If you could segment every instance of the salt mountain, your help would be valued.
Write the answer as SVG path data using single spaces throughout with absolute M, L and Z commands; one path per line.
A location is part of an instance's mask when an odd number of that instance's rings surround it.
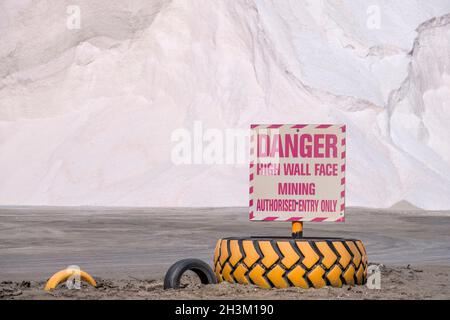
M 192 129 L 197 120 L 205 129 L 248 128 L 250 123 L 347 123 L 347 205 L 387 207 L 403 199 L 425 209 L 450 209 L 450 201 L 450 5 L 449 0 L 353 1 L 252 1 L 156 1 L 140 0 L 128 1 L 86 0 L 82 1 L 4 0 L 0 3 L 0 174 L 0 205 L 246 206 L 247 202 L 247 165 L 175 165 L 171 160 L 171 135 L 176 128 Z M 79 6 L 80 29 L 67 28 L 73 3 Z

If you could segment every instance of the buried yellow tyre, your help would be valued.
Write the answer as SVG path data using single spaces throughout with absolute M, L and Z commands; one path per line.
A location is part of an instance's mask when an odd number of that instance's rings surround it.
M 263 288 L 285 288 L 289 287 L 316 288 L 327 286 L 340 287 L 344 285 L 361 285 L 366 282 L 368 261 L 363 243 L 359 240 L 308 238 L 297 239 L 272 237 L 268 238 L 256 237 L 248 238 L 227 238 L 218 240 L 215 250 L 214 261 L 214 271 L 219 282 L 225 281 L 233 283 L 248 284 L 253 284 Z
M 86 272 L 79 269 L 73 268 L 66 268 L 54 274 L 47 282 L 44 289 L 45 291 L 49 291 L 56 288 L 59 284 L 60 283 L 67 280 L 68 279 L 72 276 L 78 276 L 79 278 L 84 280 L 90 284 L 94 287 L 98 286 L 97 285 L 96 281 Z

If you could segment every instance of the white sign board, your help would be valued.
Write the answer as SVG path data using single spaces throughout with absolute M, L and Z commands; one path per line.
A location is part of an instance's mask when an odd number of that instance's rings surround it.
M 250 178 L 250 221 L 303 221 L 320 222 L 325 221 L 344 222 L 345 198 L 345 133 L 346 129 L 345 125 L 313 124 L 302 125 L 286 124 L 274 124 L 270 125 L 251 125 Z

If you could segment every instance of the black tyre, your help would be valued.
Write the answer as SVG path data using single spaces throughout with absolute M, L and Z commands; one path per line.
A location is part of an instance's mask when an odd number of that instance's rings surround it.
M 183 259 L 173 264 L 168 270 L 165 276 L 164 281 L 164 289 L 169 289 L 173 288 L 175 289 L 180 288 L 180 280 L 183 275 L 186 271 L 193 271 L 200 279 L 202 284 L 213 284 L 217 283 L 217 279 L 212 269 L 208 264 L 201 260 L 197 259 Z

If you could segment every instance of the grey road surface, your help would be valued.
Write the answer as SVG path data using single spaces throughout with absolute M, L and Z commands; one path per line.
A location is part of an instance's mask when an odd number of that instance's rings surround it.
M 180 259 L 194 257 L 211 262 L 215 243 L 219 237 L 236 236 L 290 236 L 290 223 L 248 222 L 246 208 L 97 208 L 37 207 L 1 207 L 0 212 L 0 281 L 11 280 L 44 280 L 57 271 L 70 265 L 78 265 L 83 269 L 97 276 L 108 278 L 161 278 L 172 263 Z M 322 237 L 345 237 L 361 239 L 365 243 L 370 261 L 394 266 L 417 265 L 450 265 L 450 212 L 397 211 L 351 208 L 346 211 L 346 223 L 310 223 L 305 225 L 305 236 Z

